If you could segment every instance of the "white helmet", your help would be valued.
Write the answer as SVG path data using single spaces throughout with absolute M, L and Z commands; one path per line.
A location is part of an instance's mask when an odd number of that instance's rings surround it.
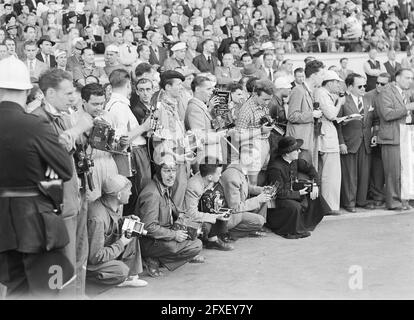
M 33 87 L 30 80 L 30 74 L 28 69 L 26 65 L 22 61 L 18 59 L 14 56 L 10 56 L 5 58 L 0 61 L 0 88 L 8 89 L 25 90 L 31 89 Z

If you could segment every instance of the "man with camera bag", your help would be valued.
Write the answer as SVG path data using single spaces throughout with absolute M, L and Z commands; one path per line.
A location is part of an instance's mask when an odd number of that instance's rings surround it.
M 322 219 L 324 215 L 328 213 L 330 209 L 323 197 L 319 196 L 319 184 L 318 175 L 314 167 L 303 159 L 299 159 L 300 148 L 303 144 L 303 140 L 288 136 L 282 138 L 279 142 L 278 148 L 279 156 L 269 163 L 267 172 L 268 184 L 280 183 L 280 187 L 277 193 L 276 209 L 268 209 L 267 218 L 267 226 L 274 232 L 288 239 L 296 239 L 310 236 L 310 233 Z M 299 181 L 298 173 L 306 174 L 309 180 Z
M 56 214 L 54 202 L 40 191 L 38 184 L 42 181 L 47 180 L 52 170 L 64 181 L 70 180 L 73 171 L 70 156 L 58 141 L 58 136 L 48 122 L 42 118 L 25 112 L 26 99 L 32 87 L 29 72 L 24 63 L 14 57 L 9 57 L 0 61 L 0 94 L 2 102 L 0 104 L 0 264 L 0 287 L 6 286 L 6 297 L 18 296 L 30 293 L 35 298 L 58 293 L 56 289 L 49 286 L 50 276 L 49 270 L 52 265 L 61 267 L 64 275 L 63 282 L 71 278 L 74 272 L 74 261 L 69 261 L 62 252 L 69 241 L 68 232 L 61 216 Z
M 78 113 L 68 113 L 76 101 L 75 90 L 73 86 L 72 76 L 67 72 L 60 69 L 53 69 L 41 75 L 39 81 L 39 86 L 45 97 L 45 105 L 34 110 L 33 113 L 48 120 L 54 129 L 54 131 L 59 137 L 59 141 L 68 153 L 72 154 L 75 150 L 77 141 L 79 142 L 83 133 L 89 131 L 93 125 L 92 119 L 88 114 L 84 114 L 80 117 Z M 76 294 L 81 297 L 84 295 L 87 257 L 88 250 L 86 220 L 87 212 L 86 190 L 79 185 L 77 172 L 74 161 L 72 159 L 73 169 L 73 174 L 70 180 L 64 183 L 63 188 L 63 210 L 62 215 L 69 233 L 70 242 L 65 249 L 69 259 L 76 267 L 76 277 L 75 288 L 76 292 L 72 292 L 73 287 L 67 286 L 67 293 L 71 295 Z
M 87 273 L 87 279 L 102 284 L 123 286 L 142 287 L 147 285 L 147 282 L 139 278 L 138 274 L 143 272 L 141 254 L 138 234 L 131 234 L 131 232 L 122 230 L 124 220 L 129 218 L 139 223 L 139 218 L 133 215 L 126 217 L 122 217 L 122 205 L 126 204 L 131 194 L 131 183 L 126 177 L 117 174 L 105 180 L 102 187 L 102 197 L 90 204 L 88 211 L 88 220 L 87 224 L 88 228 L 89 250 Z

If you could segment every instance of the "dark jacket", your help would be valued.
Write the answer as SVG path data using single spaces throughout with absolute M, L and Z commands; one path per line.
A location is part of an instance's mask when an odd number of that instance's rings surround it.
M 337 128 L 339 144 L 346 144 L 349 153 L 357 153 L 362 142 L 365 146 L 366 150 L 368 154 L 371 153 L 370 143 L 371 137 L 371 130 L 373 114 L 373 110 L 369 101 L 366 97 L 362 97 L 364 108 L 364 118 L 362 120 L 354 120 L 344 124 L 342 121 Z M 337 118 L 353 114 L 359 113 L 358 108 L 351 95 L 347 95 L 345 104 L 341 108 L 337 116 Z
M 193 59 L 193 63 L 198 70 L 200 70 L 200 72 L 209 72 L 214 75 L 216 67 L 219 65 L 218 60 L 217 58 L 212 55 L 211 58 L 211 63 L 209 63 L 204 55 L 205 54 L 200 54 Z
M 48 65 L 49 68 L 53 68 L 57 66 L 56 59 L 55 61 L 55 57 L 54 55 L 50 55 L 50 65 Z M 40 52 L 36 55 L 36 59 L 40 61 L 45 63 L 45 62 L 41 53 Z
M 391 81 L 395 81 L 395 75 L 398 70 L 401 69 L 401 64 L 395 61 L 395 67 L 393 68 L 388 60 L 384 64 L 384 66 L 389 74 L 391 75 Z
M 159 66 L 163 66 L 164 62 L 168 57 L 168 50 L 163 47 L 158 47 L 159 60 L 157 57 L 151 45 L 150 47 L 150 55 L 149 62 L 151 65 L 158 64 Z
M 279 189 L 277 193 L 277 199 L 289 199 L 294 200 L 301 201 L 301 196 L 298 191 L 292 191 L 292 182 L 302 177 L 298 174 L 305 174 L 307 178 L 315 181 L 319 186 L 319 181 L 317 172 L 313 166 L 309 164 L 303 159 L 299 159 L 291 162 L 290 164 L 281 157 L 283 156 L 277 156 L 274 161 L 270 162 L 267 169 L 267 173 L 268 185 L 274 184 L 276 181 L 280 183 Z
M 165 23 L 164 28 L 166 35 L 171 35 L 172 27 L 173 27 L 171 23 L 170 22 L 166 24 Z M 177 26 L 180 34 L 181 33 L 184 31 L 184 30 L 181 24 L 177 24 Z
M 0 103 L 0 189 L 8 189 L 14 187 L 35 187 L 37 183 L 45 179 L 45 172 L 49 165 L 65 182 L 72 177 L 72 165 L 69 155 L 60 144 L 57 136 L 50 124 L 42 118 L 25 112 L 22 107 L 15 103 L 4 101 Z M 0 198 L 0 252 L 11 250 L 16 250 L 20 252 L 31 253 L 41 252 L 45 250 L 46 242 L 45 228 L 41 213 L 51 212 L 53 208 L 52 203 L 42 195 L 37 197 L 13 198 Z

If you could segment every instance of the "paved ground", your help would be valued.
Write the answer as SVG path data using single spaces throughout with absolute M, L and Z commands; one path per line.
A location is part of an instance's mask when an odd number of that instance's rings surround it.
M 235 243 L 236 250 L 229 252 L 206 250 L 202 251 L 208 261 L 202 265 L 187 264 L 173 273 L 166 272 L 165 276 L 159 279 L 144 277 L 150 284 L 144 288 L 118 288 L 109 290 L 94 298 L 101 299 L 287 299 L 414 299 L 414 212 L 397 214 L 387 211 L 376 211 L 325 218 L 310 238 L 295 240 L 287 240 L 270 233 L 265 239 L 241 239 Z M 362 289 L 351 290 L 348 283 L 351 276 L 349 272 L 352 265 L 362 267 Z

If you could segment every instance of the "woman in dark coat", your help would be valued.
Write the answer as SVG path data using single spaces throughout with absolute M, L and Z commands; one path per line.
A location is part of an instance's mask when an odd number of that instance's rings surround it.
M 296 239 L 311 236 L 309 231 L 313 231 L 324 215 L 329 213 L 330 209 L 327 203 L 319 194 L 319 180 L 317 172 L 313 166 L 302 159 L 298 159 L 299 151 L 303 141 L 299 139 L 297 140 L 292 137 L 283 137 L 278 144 L 278 156 L 272 158 L 268 165 L 267 174 L 268 184 L 272 185 L 276 183 L 280 184 L 277 194 L 276 201 L 276 207 L 273 209 L 268 209 L 267 220 L 267 226 L 274 232 L 288 239 Z M 299 178 L 305 174 L 307 177 L 305 186 L 302 184 L 304 180 Z

